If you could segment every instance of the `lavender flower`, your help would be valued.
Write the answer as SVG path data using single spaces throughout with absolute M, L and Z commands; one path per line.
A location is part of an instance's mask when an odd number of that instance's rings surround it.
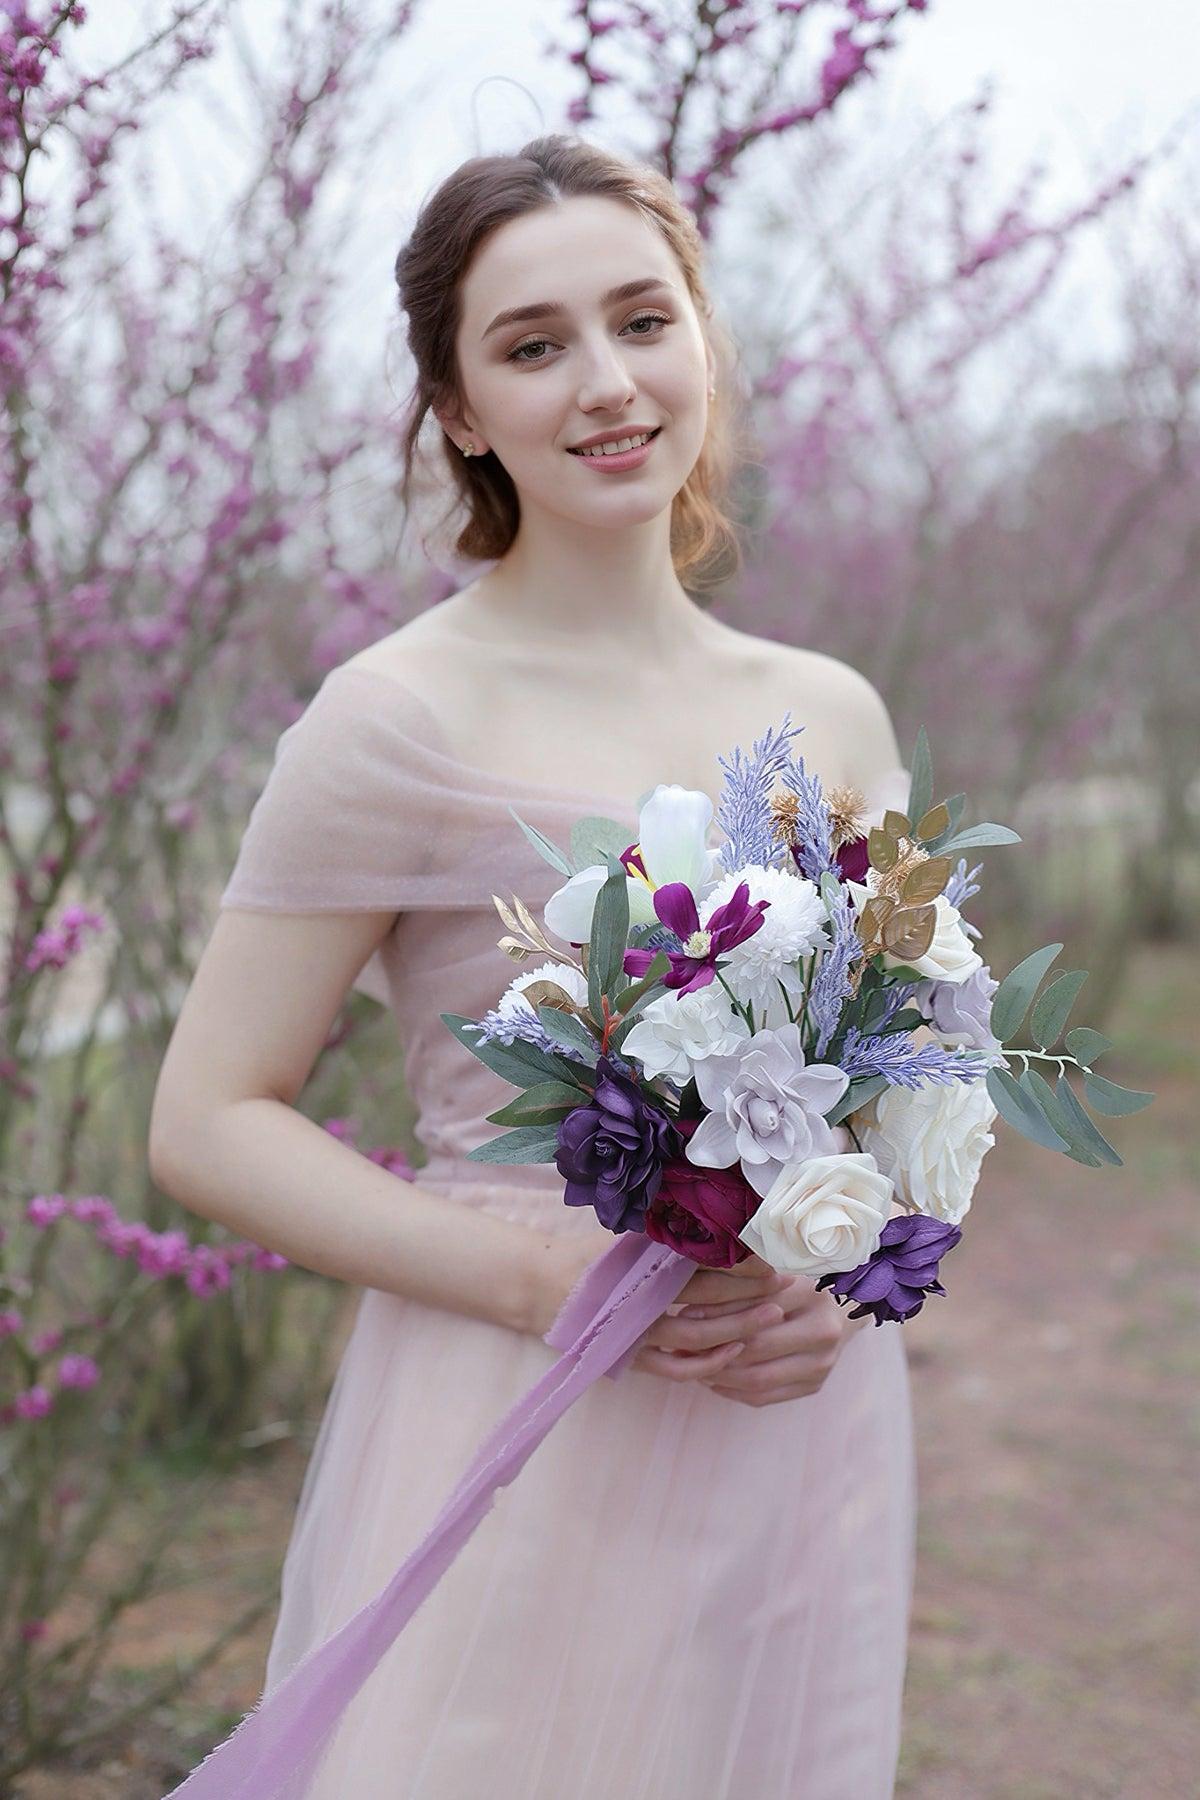
M 960 1050 L 951 1051 L 935 1044 L 917 1044 L 910 1033 L 898 1032 L 882 1035 L 864 1035 L 854 1026 L 848 1030 L 839 1064 L 851 1079 L 881 1075 L 892 1085 L 916 1090 L 931 1081 L 946 1086 L 956 1081 L 971 1082 L 986 1075 L 986 1063 Z
M 809 1016 L 819 1030 L 815 1050 L 818 1061 L 822 1058 L 838 1026 L 845 1000 L 849 997 L 851 988 L 849 970 L 861 951 L 861 941 L 855 928 L 856 910 L 849 892 L 844 886 L 839 886 L 837 899 L 829 915 L 833 936 L 831 948 L 819 961 L 812 980 L 808 1002 Z
M 752 865 L 766 867 L 777 866 L 786 849 L 773 830 L 769 803 L 776 780 L 792 768 L 791 738 L 799 736 L 804 727 L 789 727 L 790 710 L 779 732 L 772 729 L 754 743 L 753 757 L 745 760 L 739 746 L 734 749 L 732 763 L 718 756 L 719 765 L 727 772 L 716 821 L 727 837 L 717 853 L 727 873 Z
M 470 1028 L 480 1033 L 480 1042 L 498 1042 L 507 1046 L 518 1040 L 532 1045 L 540 1049 L 587 1064 L 589 1059 L 582 1049 L 565 1044 L 552 1037 L 536 1014 L 526 1008 L 504 1013 L 493 1007 Z
M 796 820 L 799 839 L 791 852 L 802 875 L 818 884 L 822 873 L 828 870 L 836 872 L 829 814 L 819 776 L 808 776 L 801 758 L 798 764 L 784 772 L 784 783 L 798 801 Z

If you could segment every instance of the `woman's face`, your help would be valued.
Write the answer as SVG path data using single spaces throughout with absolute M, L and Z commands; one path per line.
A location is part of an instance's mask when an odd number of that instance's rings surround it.
M 507 222 L 486 241 L 463 279 L 462 312 L 456 347 L 463 398 L 461 410 L 437 414 L 456 444 L 494 452 L 513 480 L 521 503 L 584 524 L 614 526 L 643 522 L 670 506 L 699 457 L 706 428 L 711 358 L 680 267 L 660 231 L 633 206 L 601 196 L 572 197 Z M 587 439 L 618 440 L 648 431 L 656 433 L 649 448 L 607 467 L 576 452 Z M 613 298 L 609 291 L 644 281 L 644 291 Z M 515 309 L 527 314 L 521 319 L 504 318 Z

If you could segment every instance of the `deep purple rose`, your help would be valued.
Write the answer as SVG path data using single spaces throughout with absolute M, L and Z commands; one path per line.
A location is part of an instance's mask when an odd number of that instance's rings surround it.
M 858 1303 L 849 1315 L 852 1319 L 871 1313 L 877 1326 L 885 1322 L 903 1322 L 921 1310 L 925 1292 L 946 1293 L 938 1278 L 938 1260 L 957 1244 L 962 1234 L 959 1228 L 919 1212 L 893 1217 L 883 1228 L 878 1249 L 867 1262 L 850 1271 L 822 1276 L 816 1283 L 817 1290 L 829 1287 L 839 1304 Z
M 760 1205 L 760 1196 L 745 1179 L 739 1162 L 728 1168 L 703 1168 L 680 1157 L 664 1165 L 661 1184 L 646 1213 L 645 1234 L 705 1267 L 728 1269 L 750 1255 L 750 1248 L 736 1235 Z M 700 1120 L 678 1120 L 678 1130 L 685 1139 L 691 1136 Z
M 664 1164 L 681 1154 L 684 1140 L 669 1117 L 645 1102 L 635 1082 L 604 1056 L 598 1059 L 596 1088 L 592 1100 L 571 1110 L 559 1125 L 555 1165 L 566 1180 L 565 1203 L 574 1206 L 593 1206 L 601 1223 L 613 1232 L 644 1231 L 646 1207 L 660 1187 Z

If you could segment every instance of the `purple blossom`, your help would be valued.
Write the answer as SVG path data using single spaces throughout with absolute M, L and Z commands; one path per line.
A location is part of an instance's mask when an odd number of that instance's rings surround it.
M 600 1057 L 597 1066 L 597 1082 L 592 1100 L 571 1110 L 559 1124 L 556 1166 L 567 1183 L 563 1198 L 569 1206 L 593 1206 L 601 1223 L 613 1232 L 644 1231 L 646 1210 L 661 1185 L 663 1165 L 682 1154 L 684 1138 L 666 1114 L 646 1104 L 636 1082 L 617 1069 L 609 1057 Z
M 761 927 L 762 917 L 771 904 L 765 900 L 749 902 L 749 883 L 741 881 L 727 901 L 715 908 L 702 930 L 695 899 L 686 882 L 671 882 L 654 889 L 653 904 L 658 917 L 675 932 L 683 947 L 680 951 L 666 950 L 672 966 L 663 979 L 663 985 L 682 994 L 691 993 L 711 984 L 716 975 L 717 958 L 754 935 Z M 643 976 L 657 953 L 648 949 L 626 950 L 622 967 L 627 974 Z
M 847 1272 L 823 1275 L 816 1283 L 818 1291 L 829 1287 L 839 1304 L 857 1303 L 849 1315 L 851 1319 L 872 1314 L 876 1327 L 886 1322 L 903 1322 L 921 1310 L 925 1293 L 946 1293 L 938 1278 L 940 1259 L 960 1241 L 961 1229 L 918 1212 L 894 1217 L 883 1227 L 879 1246 L 867 1262 Z
M 16 1416 L 25 1419 L 33 1419 L 45 1417 L 50 1411 L 53 1405 L 53 1396 L 43 1384 L 35 1384 L 15 1397 L 13 1408 Z
M 999 986 L 988 965 L 976 969 L 963 981 L 925 980 L 915 986 L 914 1001 L 940 1035 L 967 1047 L 994 1053 L 1002 1047 L 991 1029 L 990 1020 L 992 1000 Z

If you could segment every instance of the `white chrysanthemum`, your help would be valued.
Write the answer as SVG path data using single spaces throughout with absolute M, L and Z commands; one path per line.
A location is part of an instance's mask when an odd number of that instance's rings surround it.
M 512 981 L 497 1004 L 496 1010 L 502 1017 L 510 1017 L 515 1014 L 526 1013 L 536 1017 L 535 1007 L 524 997 L 524 990 L 537 981 L 551 981 L 562 987 L 573 1000 L 586 1006 L 588 997 L 587 981 L 580 971 L 571 965 L 548 961 L 535 968 L 524 972 Z
M 724 990 L 716 983 L 679 996 L 672 990 L 647 1003 L 622 1043 L 622 1053 L 638 1060 L 648 1077 L 665 1075 L 684 1083 L 691 1077 L 695 1065 L 709 1057 L 729 1055 L 751 1035 L 744 1019 L 736 1013 Z
M 756 932 L 734 948 L 721 953 L 724 977 L 741 1002 L 752 1002 L 757 1010 L 780 1000 L 779 982 L 794 999 L 803 996 L 803 974 L 794 964 L 814 950 L 828 948 L 830 940 L 826 931 L 827 911 L 819 891 L 809 879 L 785 871 L 753 864 L 728 874 L 705 898 L 701 921 L 703 929 L 715 910 L 730 899 L 742 881 L 748 885 L 750 903 L 763 899 L 770 903 Z

